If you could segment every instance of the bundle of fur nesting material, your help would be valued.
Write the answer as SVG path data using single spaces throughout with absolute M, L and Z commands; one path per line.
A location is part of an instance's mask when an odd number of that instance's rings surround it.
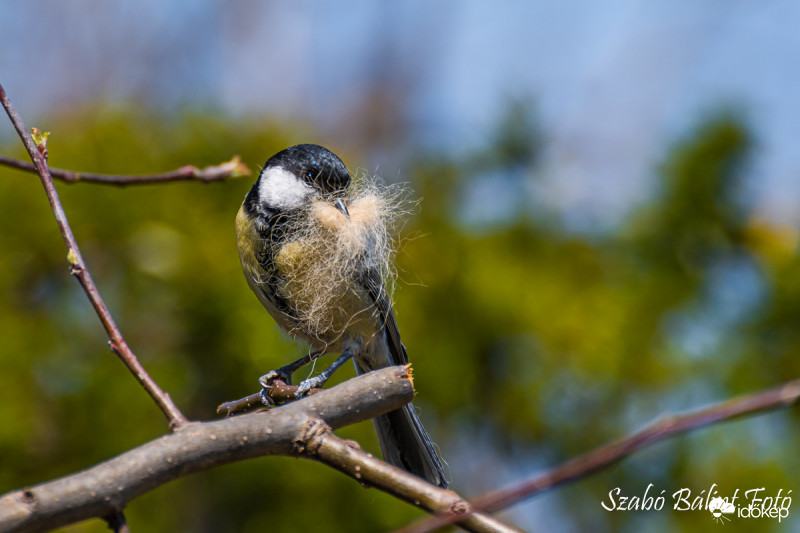
M 374 332 L 374 310 L 365 296 L 364 279 L 368 272 L 377 272 L 387 290 L 393 286 L 395 275 L 393 264 L 396 243 L 391 234 L 406 210 L 403 190 L 370 182 L 352 186 L 345 200 L 349 217 L 334 205 L 334 198 L 327 197 L 319 199 L 287 222 L 285 243 L 276 255 L 276 266 L 282 279 L 281 295 L 294 304 L 295 334 L 300 333 L 327 343 L 335 341 L 347 331 Z

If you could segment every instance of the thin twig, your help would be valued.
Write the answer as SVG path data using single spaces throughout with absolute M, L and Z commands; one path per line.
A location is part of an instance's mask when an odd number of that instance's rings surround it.
M 264 403 L 262 401 L 262 393 L 254 393 L 243 398 L 231 401 L 225 402 L 219 405 L 216 410 L 217 414 L 222 415 L 227 417 L 265 407 Z
M 191 165 L 184 166 L 174 170 L 162 173 L 142 175 L 118 175 L 71 171 L 49 167 L 51 177 L 70 183 L 85 182 L 117 186 L 142 185 L 181 181 L 197 181 L 206 183 L 249 175 L 251 170 L 243 163 L 237 155 L 230 160 L 216 165 L 205 167 L 201 169 Z M 33 173 L 37 172 L 35 165 L 27 162 L 6 157 L 0 155 L 0 164 L 12 168 Z
M 217 408 L 216 412 L 221 415 L 228 416 L 245 412 L 264 407 L 262 393 L 268 397 L 274 404 L 280 404 L 296 400 L 295 393 L 299 387 L 290 385 L 276 378 L 270 387 L 261 392 L 252 394 L 240 399 L 235 400 L 222 403 Z M 316 394 L 323 389 L 317 388 L 313 388 L 308 391 L 308 395 Z
M 76 240 L 71 229 L 49 172 L 45 157 L 46 151 L 43 141 L 37 147 L 10 101 L 2 85 L 0 83 L 0 102 L 8 115 L 31 158 L 43 185 L 58 225 L 68 249 L 67 258 L 70 265 L 70 273 L 76 277 L 86 293 L 108 335 L 110 348 L 122 361 L 153 399 L 165 415 L 172 430 L 184 425 L 189 422 L 167 394 L 163 391 L 149 375 L 126 343 L 99 293 L 90 273 L 86 267 Z
M 546 491 L 593 474 L 653 444 L 677 435 L 718 423 L 791 406 L 800 400 L 800 378 L 777 386 L 747 395 L 733 398 L 693 412 L 665 417 L 628 436 L 572 459 L 543 473 L 535 475 L 520 482 L 473 499 L 473 509 L 494 513 Z M 456 521 L 459 517 L 448 515 L 438 515 L 424 518 L 394 533 L 422 533 L 432 531 Z

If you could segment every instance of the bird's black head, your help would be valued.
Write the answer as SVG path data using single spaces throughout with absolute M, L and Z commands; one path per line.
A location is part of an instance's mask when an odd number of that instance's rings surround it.
M 350 174 L 341 159 L 324 147 L 312 144 L 301 144 L 284 149 L 268 159 L 257 181 L 249 192 L 245 201 L 245 208 L 251 213 L 259 212 L 265 215 L 301 208 L 314 198 L 324 194 L 344 195 L 350 184 Z
M 350 185 L 350 175 L 345 165 L 338 156 L 329 150 L 321 146 L 313 144 L 300 144 L 285 149 L 272 156 L 265 164 L 265 169 L 274 166 L 282 167 L 301 179 L 322 193 L 327 194 L 345 191 Z

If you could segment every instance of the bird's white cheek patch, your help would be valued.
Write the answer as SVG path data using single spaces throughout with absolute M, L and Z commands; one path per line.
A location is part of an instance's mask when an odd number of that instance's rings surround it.
M 278 167 L 272 167 L 264 170 L 261 179 L 259 189 L 259 195 L 262 201 L 271 207 L 282 209 L 291 209 L 301 207 L 305 202 L 306 198 L 313 194 L 314 190 L 308 185 L 286 170 Z

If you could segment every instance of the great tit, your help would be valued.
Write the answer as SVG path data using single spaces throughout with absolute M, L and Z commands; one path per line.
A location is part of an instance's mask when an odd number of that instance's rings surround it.
M 335 208 L 337 215 L 347 223 L 351 222 L 347 204 L 351 181 L 350 173 L 340 158 L 326 148 L 311 144 L 301 144 L 284 149 L 267 160 L 257 180 L 246 196 L 236 218 L 236 232 L 241 263 L 248 285 L 283 331 L 308 343 L 312 353 L 261 378 L 262 386 L 278 376 L 289 384 L 294 371 L 325 353 L 341 353 L 340 357 L 318 376 L 303 380 L 298 389 L 298 395 L 321 385 L 348 359 L 353 358 L 357 373 L 362 374 L 385 366 L 408 364 L 408 357 L 400 336 L 381 270 L 369 259 L 371 240 L 361 242 L 363 248 L 347 266 L 349 275 L 329 282 L 350 284 L 337 292 L 327 311 L 334 318 L 312 328 L 301 317 L 307 312 L 291 284 L 306 279 L 296 270 L 311 262 L 323 265 L 331 258 L 314 254 L 338 252 L 334 247 L 348 245 L 337 240 L 336 232 L 320 232 L 332 240 L 325 245 L 303 249 L 298 228 L 323 224 L 314 218 L 313 204 L 321 202 Z M 407 405 L 373 420 L 378 436 L 384 460 L 442 487 L 448 486 L 442 463 L 413 406 Z M 293 253 L 300 254 L 304 261 L 283 261 L 291 243 Z

